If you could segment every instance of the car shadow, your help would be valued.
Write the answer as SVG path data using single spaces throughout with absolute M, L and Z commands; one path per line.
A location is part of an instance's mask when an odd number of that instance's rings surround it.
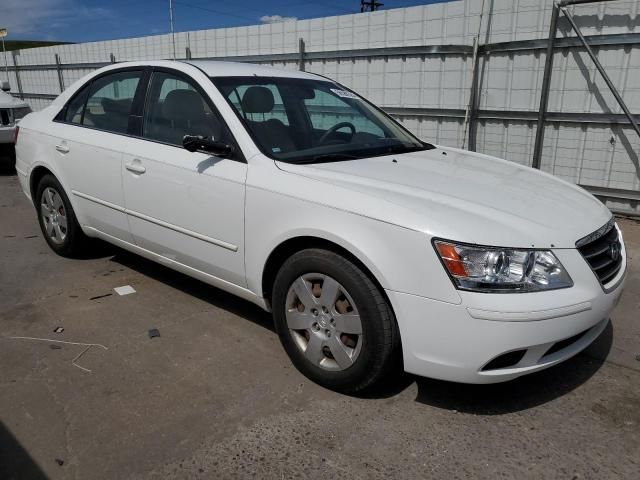
M 76 260 L 92 260 L 110 257 L 115 255 L 122 250 L 121 249 L 100 239 L 94 238 L 86 238 L 86 244 L 83 244 L 82 249 L 78 252 L 74 254 L 73 258 Z
M 135 271 L 172 287 L 205 302 L 239 316 L 251 322 L 275 333 L 275 328 L 270 314 L 252 303 L 210 285 L 140 256 L 112 246 L 116 251 L 110 260 Z
M 17 174 L 16 170 L 14 165 L 8 163 L 8 161 L 4 158 L 0 158 L 0 176 L 16 176 Z
M 12 144 L 0 144 L 0 176 L 9 176 L 16 175 L 15 164 L 15 155 Z
M 610 351 L 613 339 L 613 329 L 610 321 L 606 328 L 590 347 L 576 356 L 554 367 L 504 383 L 484 385 L 471 385 L 418 377 L 402 371 L 400 357 L 392 374 L 381 384 L 356 397 L 374 400 L 397 396 L 415 383 L 418 391 L 415 400 L 420 403 L 447 410 L 483 415 L 498 415 L 525 410 L 547 403 L 570 392 L 586 382 L 600 369 Z M 271 315 L 254 304 L 157 263 L 116 247 L 104 244 L 107 252 L 112 248 L 113 254 L 110 260 L 224 310 L 239 316 L 274 333 L 275 331 Z
M 40 467 L 5 425 L 0 420 L 0 478 L 7 479 L 22 479 L 45 480 L 47 477 Z

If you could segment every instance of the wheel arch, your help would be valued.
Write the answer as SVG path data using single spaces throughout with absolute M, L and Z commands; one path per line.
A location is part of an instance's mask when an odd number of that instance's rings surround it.
M 262 274 L 262 294 L 267 307 L 271 308 L 272 287 L 276 276 L 283 262 L 292 255 L 299 251 L 310 248 L 320 248 L 331 251 L 348 259 L 361 269 L 375 285 L 387 303 L 391 316 L 391 320 L 394 326 L 393 331 L 393 342 L 397 357 L 394 361 L 399 365 L 403 365 L 402 336 L 401 331 L 393 304 L 377 275 L 373 273 L 373 268 L 369 268 L 366 263 L 349 249 L 342 245 L 326 238 L 312 235 L 301 235 L 288 238 L 277 245 L 271 252 L 266 261 Z
M 56 178 L 62 187 L 72 207 L 80 225 L 83 230 L 84 220 L 83 214 L 79 209 L 75 198 L 74 198 L 72 190 L 68 188 L 66 182 L 51 165 L 41 162 L 37 162 L 30 170 L 28 176 L 28 181 L 29 191 L 33 205 L 36 206 L 37 201 L 36 197 L 36 193 L 38 185 L 41 180 L 45 175 L 49 174 Z
M 271 305 L 271 298 L 273 285 L 276 276 L 280 268 L 287 258 L 300 251 L 311 248 L 322 248 L 343 256 L 351 261 L 359 267 L 371 280 L 376 286 L 387 301 L 390 308 L 393 310 L 392 305 L 379 278 L 367 264 L 367 263 L 349 249 L 342 245 L 331 240 L 322 237 L 311 235 L 302 235 L 289 238 L 280 242 L 271 252 L 268 256 L 262 272 L 261 291 L 262 295 L 269 306 Z
M 36 198 L 36 192 L 38 185 L 41 180 L 45 175 L 50 174 L 56 178 L 60 181 L 60 180 L 51 169 L 43 165 L 38 165 L 31 170 L 29 178 L 29 189 L 32 200 L 35 206 Z

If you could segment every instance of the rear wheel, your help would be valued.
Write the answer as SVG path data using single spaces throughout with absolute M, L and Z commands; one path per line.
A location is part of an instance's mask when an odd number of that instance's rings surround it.
M 361 268 L 351 261 L 333 252 L 319 249 L 308 249 L 295 254 L 284 263 L 276 277 L 272 296 L 274 317 L 277 330 L 283 345 L 295 366 L 305 375 L 314 381 L 328 388 L 349 393 L 353 393 L 367 389 L 383 378 L 392 367 L 394 350 L 399 342 L 394 318 L 388 303 L 378 288 Z
M 47 174 L 40 180 L 36 192 L 36 199 L 35 203 L 42 233 L 49 246 L 58 254 L 64 256 L 74 256 L 80 253 L 85 245 L 87 240 L 78 223 L 70 202 L 58 180 L 52 174 Z

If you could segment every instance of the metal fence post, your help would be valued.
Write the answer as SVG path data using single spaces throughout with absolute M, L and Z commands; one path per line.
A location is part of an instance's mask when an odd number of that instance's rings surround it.
M 13 62 L 14 66 L 14 71 L 20 98 L 24 101 L 24 94 L 22 86 L 19 72 L 19 68 L 17 60 L 17 56 L 18 54 L 16 50 L 14 50 L 10 53 L 12 53 Z
M 301 71 L 305 71 L 305 43 L 303 38 L 299 38 L 299 70 Z
M 63 74 L 60 59 L 59 54 L 55 53 L 55 61 L 57 69 L 57 73 L 58 77 L 60 92 L 62 93 L 65 89 Z
M 631 125 L 640 137 L 640 128 L 610 78 L 578 27 L 572 16 L 565 7 L 560 7 L 563 13 L 571 25 L 571 26 L 576 33 L 596 67 L 600 73 L 626 116 L 628 118 Z
M 532 167 L 539 169 L 541 164 L 541 158 L 544 139 L 544 131 L 546 115 L 553 64 L 554 45 L 556 36 L 559 11 L 558 5 L 554 3 L 551 20 L 548 41 L 546 51 L 545 67 L 544 71 L 538 115 L 537 120 L 537 126 L 532 163 Z
M 476 152 L 477 124 L 478 109 L 480 103 L 479 80 L 479 76 L 480 56 L 482 55 L 477 54 L 474 59 L 473 71 L 471 89 L 469 114 L 468 135 L 468 150 Z

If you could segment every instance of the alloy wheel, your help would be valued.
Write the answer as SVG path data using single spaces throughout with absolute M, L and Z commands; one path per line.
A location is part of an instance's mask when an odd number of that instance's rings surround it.
M 363 340 L 361 319 L 354 301 L 345 288 L 330 276 L 318 273 L 308 273 L 297 278 L 290 286 L 286 300 L 286 320 L 289 331 L 295 343 L 308 361 L 321 368 L 334 371 L 345 370 L 353 365 L 361 351 Z
M 54 244 L 60 245 L 64 242 L 68 232 L 67 217 L 63 201 L 59 193 L 53 187 L 46 187 L 42 193 L 41 200 L 41 214 L 46 233 Z

